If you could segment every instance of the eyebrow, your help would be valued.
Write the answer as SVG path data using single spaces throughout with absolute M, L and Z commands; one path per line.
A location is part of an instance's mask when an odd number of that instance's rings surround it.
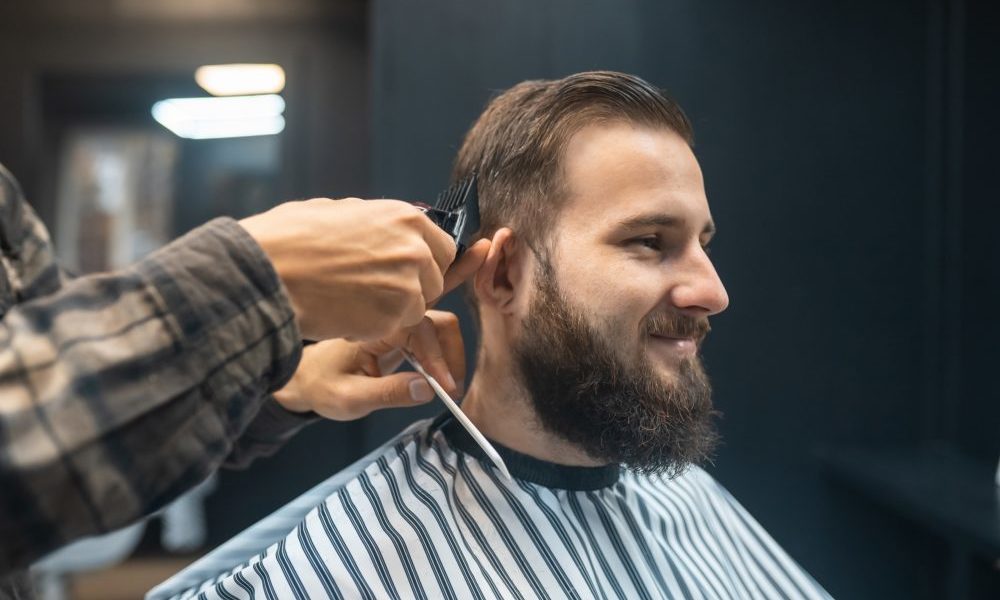
M 639 215 L 621 220 L 619 226 L 627 230 L 651 227 L 675 228 L 683 226 L 685 219 L 667 214 L 657 213 L 658 214 Z M 716 227 L 713 221 L 709 220 L 701 231 L 701 235 L 714 235 L 716 232 Z

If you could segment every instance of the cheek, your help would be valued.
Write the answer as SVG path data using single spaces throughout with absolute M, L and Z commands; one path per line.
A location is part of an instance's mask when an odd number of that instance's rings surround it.
M 665 293 L 660 284 L 663 280 L 662 266 L 655 266 L 629 257 L 613 248 L 605 248 L 600 251 L 584 252 L 577 249 L 574 261 L 565 263 L 560 271 L 559 286 L 573 304 L 588 313 L 607 333 L 621 340 L 639 330 L 639 323 L 663 301 Z
M 643 320 L 657 304 L 655 299 L 648 294 L 629 286 L 623 280 L 605 279 L 595 282 L 588 282 L 589 285 L 576 287 L 574 292 L 568 292 L 571 302 L 587 315 L 593 326 L 597 327 L 601 333 L 615 344 L 630 343 L 635 340 Z

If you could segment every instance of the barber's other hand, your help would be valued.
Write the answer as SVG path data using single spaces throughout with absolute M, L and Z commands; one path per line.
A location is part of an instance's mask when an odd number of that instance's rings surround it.
M 413 406 L 428 402 L 434 397 L 433 391 L 422 376 L 414 372 L 393 373 L 403 360 L 399 347 L 408 348 L 427 370 L 453 396 L 461 395 L 466 366 L 463 341 L 456 316 L 451 313 L 431 310 L 416 325 L 396 332 L 382 340 L 371 342 L 350 342 L 346 340 L 330 340 L 307 346 L 295 374 L 286 386 L 273 395 L 284 408 L 293 412 L 312 412 L 333 420 L 351 420 L 363 417 L 376 409 Z
M 400 201 L 347 198 L 342 200 L 316 199 L 284 203 L 266 212 L 243 219 L 240 223 L 266 252 L 288 292 L 303 338 L 310 339 L 349 338 L 359 340 L 375 340 L 401 329 L 419 323 L 428 307 L 444 293 L 475 273 L 485 258 L 488 245 L 473 246 L 454 266 L 455 242 L 414 206 Z

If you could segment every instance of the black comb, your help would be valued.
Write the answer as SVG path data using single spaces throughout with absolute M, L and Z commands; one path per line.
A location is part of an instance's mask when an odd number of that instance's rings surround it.
M 421 203 L 413 203 L 423 210 L 432 221 L 454 238 L 457 246 L 456 258 L 462 254 L 469 246 L 472 237 L 478 230 L 480 226 L 480 218 L 478 202 L 477 175 L 474 173 L 468 177 L 458 181 L 438 195 L 432 206 Z

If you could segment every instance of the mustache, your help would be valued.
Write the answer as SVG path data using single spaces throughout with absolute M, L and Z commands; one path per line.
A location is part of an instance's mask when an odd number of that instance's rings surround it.
M 662 314 L 653 316 L 646 320 L 645 333 L 649 335 L 684 338 L 692 338 L 700 343 L 712 329 L 707 318 L 697 318 L 675 313 L 676 314 Z

